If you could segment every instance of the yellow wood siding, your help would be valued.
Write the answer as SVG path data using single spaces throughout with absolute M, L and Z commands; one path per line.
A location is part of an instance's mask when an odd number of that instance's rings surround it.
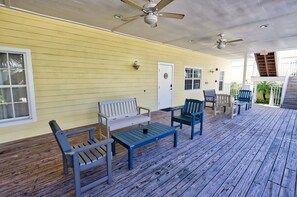
M 31 49 L 32 53 L 32 62 L 35 90 L 37 117 L 38 121 L 34 123 L 0 128 L 0 143 L 43 134 L 50 132 L 48 121 L 55 118 L 65 129 L 78 126 L 92 124 L 97 122 L 98 101 L 104 100 L 136 97 L 139 105 L 157 110 L 158 85 L 158 62 L 165 62 L 174 64 L 174 105 L 181 105 L 186 97 L 203 99 L 201 91 L 184 92 L 184 69 L 186 65 L 193 67 L 197 66 L 203 68 L 202 75 L 202 88 L 218 88 L 218 84 L 213 81 L 219 79 L 219 72 L 209 73 L 210 69 L 219 68 L 225 70 L 226 84 L 230 76 L 230 61 L 195 52 L 135 38 L 74 24 L 25 13 L 5 8 L 0 8 L 0 46 Z M 134 61 L 138 61 L 141 67 L 137 72 L 132 66 Z M 204 84 L 207 80 L 208 84 Z

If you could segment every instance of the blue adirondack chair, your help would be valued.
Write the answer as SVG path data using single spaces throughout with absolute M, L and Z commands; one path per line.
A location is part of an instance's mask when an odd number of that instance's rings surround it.
M 247 104 L 246 106 L 246 110 L 251 108 L 252 106 L 252 91 L 250 90 L 240 90 L 238 96 L 237 94 L 234 98 L 235 101 L 246 102 Z
M 95 128 L 88 129 L 69 132 L 65 133 L 58 125 L 55 120 L 49 122 L 50 126 L 62 153 L 64 172 L 66 176 L 68 173 L 68 167 L 74 168 L 73 170 L 75 181 L 75 191 L 76 196 L 81 196 L 81 193 L 97 185 L 106 181 L 110 184 L 112 180 L 112 164 L 111 160 L 112 156 L 111 144 L 113 141 L 113 139 L 109 139 L 100 141 L 94 138 L 94 134 Z M 107 175 L 82 187 L 80 181 L 80 172 L 102 164 L 105 163 L 107 168 Z M 74 146 L 71 146 L 68 141 L 67 137 L 82 133 L 84 132 L 89 132 L 89 140 Z
M 193 99 L 186 99 L 183 107 L 175 108 L 171 111 L 171 126 L 174 126 L 174 122 L 176 122 L 181 123 L 178 125 L 174 127 L 178 127 L 182 128 L 183 124 L 191 126 L 191 139 L 193 139 L 194 135 L 198 134 L 202 135 L 203 126 L 204 110 L 204 101 L 197 100 Z M 195 125 L 199 124 L 200 122 L 200 130 L 196 131 L 194 131 L 194 129 Z M 180 110 L 180 115 L 175 116 L 173 112 Z

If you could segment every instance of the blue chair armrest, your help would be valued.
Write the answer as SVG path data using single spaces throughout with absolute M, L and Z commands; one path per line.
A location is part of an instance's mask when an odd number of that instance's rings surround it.
M 89 128 L 81 130 L 72 131 L 68 133 L 65 133 L 65 135 L 68 136 L 66 137 L 75 135 L 80 134 L 85 132 L 89 132 L 89 139 L 94 139 L 94 131 L 97 129 L 94 127 L 90 128 Z
M 177 108 L 173 108 L 171 111 L 171 117 L 175 116 L 174 115 L 174 112 L 180 110 L 182 114 L 183 107 L 175 107 Z
M 64 153 L 67 155 L 73 155 L 77 153 L 83 152 L 89 150 L 99 147 L 100 147 L 113 143 L 114 141 L 111 137 L 110 139 L 104 140 L 90 145 L 85 147 L 74 149 L 71 150 L 71 151 Z
M 195 117 L 199 115 L 201 118 L 204 114 L 204 112 L 198 112 L 190 114 L 193 116 L 191 117 Z

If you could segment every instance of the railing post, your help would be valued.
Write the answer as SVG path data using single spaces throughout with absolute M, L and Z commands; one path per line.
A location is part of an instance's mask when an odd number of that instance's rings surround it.
M 273 88 L 274 90 L 273 86 L 271 86 L 270 95 L 269 105 L 272 106 L 274 106 L 274 93 L 273 90 L 274 92 Z

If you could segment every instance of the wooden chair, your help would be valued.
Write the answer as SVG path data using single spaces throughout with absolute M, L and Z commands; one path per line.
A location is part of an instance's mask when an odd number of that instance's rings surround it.
M 235 101 L 244 102 L 248 103 L 247 104 L 246 106 L 246 110 L 251 108 L 252 106 L 252 91 L 250 90 L 240 90 L 238 95 L 237 95 L 234 97 Z
M 210 107 L 214 110 L 215 105 L 216 101 L 216 94 L 214 89 L 209 89 L 211 90 L 203 90 L 205 104 L 204 108 L 206 107 Z M 212 103 L 212 106 L 207 106 L 206 104 L 208 103 Z
M 97 185 L 106 181 L 110 184 L 112 180 L 112 160 L 111 162 L 112 155 L 111 144 L 113 141 L 113 139 L 109 139 L 100 141 L 94 138 L 94 134 L 95 128 L 88 129 L 69 132 L 70 133 L 65 133 L 58 125 L 55 120 L 49 122 L 50 126 L 62 153 L 64 172 L 66 176 L 68 173 L 68 167 L 74 168 L 73 170 L 75 181 L 75 190 L 76 196 L 81 196 L 81 193 Z M 99 165 L 105 163 L 106 163 L 107 171 L 107 175 L 101 178 L 82 187 L 80 181 L 80 172 L 91 168 Z M 68 137 L 74 135 L 83 133 L 84 132 L 89 132 L 89 141 L 81 143 L 77 145 L 71 146 L 68 141 Z
M 174 122 L 177 122 L 181 124 L 177 126 L 174 127 L 178 127 L 182 128 L 182 124 L 188 125 L 191 126 L 191 139 L 193 139 L 194 135 L 198 134 L 202 135 L 203 124 L 204 112 L 204 102 L 199 100 L 190 99 L 186 99 L 183 107 L 179 107 L 172 110 L 171 113 L 171 124 L 172 128 L 174 126 Z M 195 125 L 199 124 L 200 122 L 200 130 L 199 130 L 195 132 L 194 129 Z M 174 112 L 180 110 L 180 115 L 176 116 L 175 117 Z

